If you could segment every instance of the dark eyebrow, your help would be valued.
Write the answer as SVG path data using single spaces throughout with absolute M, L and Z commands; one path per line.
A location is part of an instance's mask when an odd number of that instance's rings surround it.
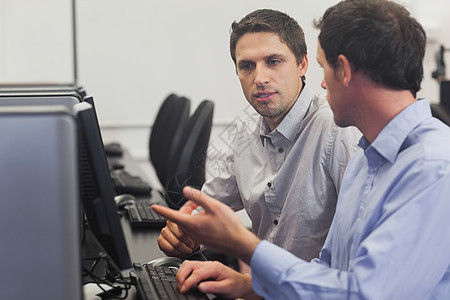
M 267 55 L 269 56 L 265 57 L 265 60 L 278 59 L 284 59 L 284 56 L 283 55 L 275 54 L 270 54 L 272 55 Z
M 280 54 L 271 54 L 264 57 L 264 60 L 279 59 L 284 59 L 284 56 Z M 247 60 L 243 59 L 245 60 L 238 61 L 238 64 L 255 63 L 254 62 L 253 60 Z
M 255 63 L 253 61 L 249 60 L 240 60 L 242 61 L 238 61 L 238 65 L 251 63 Z

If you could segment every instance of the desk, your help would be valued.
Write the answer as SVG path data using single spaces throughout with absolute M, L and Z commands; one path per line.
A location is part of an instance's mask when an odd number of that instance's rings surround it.
M 164 253 L 159 250 L 157 243 L 157 239 L 160 233 L 160 228 L 140 228 L 132 227 L 126 216 L 122 216 L 121 219 L 122 228 L 125 236 L 130 254 L 131 261 L 134 262 L 144 263 L 159 257 L 166 256 Z M 139 176 L 148 182 L 152 187 L 153 185 L 148 180 L 136 161 L 131 156 L 127 150 L 125 149 L 122 157 L 118 158 L 113 158 L 125 166 L 126 171 L 133 175 Z M 153 203 L 165 204 L 164 198 L 160 191 L 154 188 L 153 187 L 150 198 Z M 141 198 L 140 196 L 136 196 L 137 200 Z

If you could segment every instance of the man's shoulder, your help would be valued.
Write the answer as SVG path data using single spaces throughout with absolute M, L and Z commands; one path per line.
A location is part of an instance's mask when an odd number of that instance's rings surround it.
M 308 113 L 308 116 L 315 124 L 320 123 L 324 126 L 325 129 L 330 130 L 334 130 L 344 132 L 346 132 L 357 135 L 358 139 L 362 136 L 361 132 L 354 126 L 344 127 L 340 127 L 335 124 L 333 112 L 328 102 L 325 94 L 318 94 L 315 99 Z
M 323 95 L 317 95 L 309 108 L 304 120 L 306 126 L 314 127 L 315 130 L 320 129 L 324 131 L 336 130 L 337 127 L 334 121 L 333 113 L 326 99 Z
M 334 123 L 333 118 L 333 113 L 327 101 L 326 97 L 322 94 L 317 94 L 319 95 L 314 96 L 314 100 L 312 101 L 307 113 L 306 118 L 312 119 L 312 118 L 325 121 L 325 122 Z
M 423 157 L 424 159 L 431 160 L 439 159 L 443 160 L 450 161 L 450 128 L 435 118 L 430 118 L 418 125 L 408 136 L 406 143 L 408 143 L 408 140 L 413 139 L 414 141 L 411 148 L 422 153 L 414 154 Z

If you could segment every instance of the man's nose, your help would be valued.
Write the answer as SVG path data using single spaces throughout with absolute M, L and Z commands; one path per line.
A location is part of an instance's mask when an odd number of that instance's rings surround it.
M 261 66 L 256 66 L 255 69 L 255 83 L 258 85 L 263 85 L 268 84 L 270 80 L 268 75 L 268 71 L 265 67 Z

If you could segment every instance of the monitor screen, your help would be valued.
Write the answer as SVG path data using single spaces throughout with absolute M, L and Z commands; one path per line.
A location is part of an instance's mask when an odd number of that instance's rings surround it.
M 131 262 L 124 235 L 121 225 L 114 198 L 115 194 L 108 167 L 100 130 L 95 113 L 92 106 L 88 102 L 83 102 L 74 106 L 78 121 L 79 135 L 79 154 L 80 196 L 89 228 L 92 233 L 108 255 L 116 264 L 119 269 L 123 270 L 131 267 Z

